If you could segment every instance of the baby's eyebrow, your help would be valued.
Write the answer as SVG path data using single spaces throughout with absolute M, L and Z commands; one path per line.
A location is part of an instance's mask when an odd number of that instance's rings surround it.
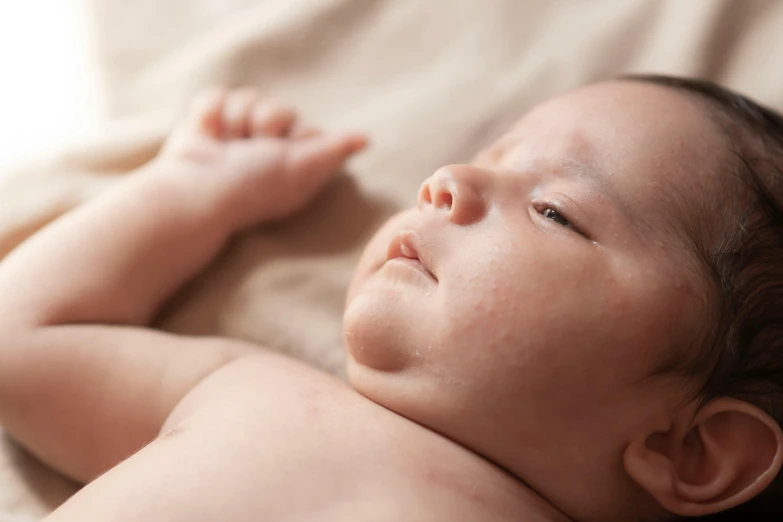
M 610 174 L 594 161 L 577 160 L 572 158 L 568 158 L 560 161 L 559 170 L 560 174 L 566 177 L 584 182 L 588 184 L 601 189 L 605 192 L 612 192 L 616 194 L 616 190 L 609 180 Z
M 576 180 L 594 189 L 596 193 L 604 197 L 623 214 L 626 219 L 634 225 L 647 224 L 644 216 L 640 214 L 637 207 L 631 204 L 628 198 L 623 195 L 612 181 L 613 175 L 595 161 L 568 159 L 561 160 L 558 172 L 565 177 Z

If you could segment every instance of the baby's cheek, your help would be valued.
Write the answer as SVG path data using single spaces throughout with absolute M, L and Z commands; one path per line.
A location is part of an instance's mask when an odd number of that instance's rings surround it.
M 617 363 L 628 367 L 642 365 L 639 371 L 643 373 L 652 371 L 670 356 L 673 349 L 680 349 L 687 336 L 699 331 L 699 315 L 695 306 L 696 296 L 692 286 L 686 281 L 660 267 L 655 270 L 645 270 L 617 283 L 617 289 L 607 307 L 607 315 L 615 326 L 612 333 L 616 341 L 623 349 L 616 352 L 615 359 Z
M 521 299 L 519 289 L 497 277 L 498 271 L 494 269 L 489 261 L 485 261 L 487 270 L 463 270 L 456 274 L 438 290 L 439 308 L 447 312 L 444 317 L 447 321 L 444 333 L 454 341 L 480 340 L 486 343 L 500 332 L 508 330 L 513 322 L 513 315 Z
M 438 357 L 451 368 L 454 374 L 466 378 L 479 378 L 508 372 L 525 365 L 534 351 L 538 336 L 537 328 L 541 327 L 531 308 L 530 295 L 518 285 L 512 285 L 506 280 L 495 279 L 491 270 L 481 274 L 465 274 L 459 278 L 459 286 L 441 294 L 442 299 L 439 308 L 447 311 L 443 328 L 437 336 L 443 346 Z M 442 359 L 447 357 L 448 363 Z
M 704 308 L 705 299 L 699 295 L 694 285 L 686 281 L 681 281 L 673 284 L 667 291 L 665 296 L 658 300 L 659 308 L 659 324 L 652 326 L 653 330 L 658 332 L 663 346 L 661 356 L 688 357 L 683 351 L 690 346 L 698 345 L 700 340 L 705 334 L 707 312 Z M 662 302 L 666 306 L 659 306 Z M 674 349 L 678 353 L 671 353 Z

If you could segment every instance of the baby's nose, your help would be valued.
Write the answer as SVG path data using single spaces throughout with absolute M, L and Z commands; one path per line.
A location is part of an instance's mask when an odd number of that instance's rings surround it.
M 447 211 L 449 220 L 460 225 L 467 225 L 477 222 L 485 216 L 488 205 L 486 195 L 487 173 L 482 169 L 469 165 L 450 165 L 439 169 L 429 178 L 422 185 L 419 192 L 418 203 L 419 208 L 423 210 L 428 208 L 441 209 Z

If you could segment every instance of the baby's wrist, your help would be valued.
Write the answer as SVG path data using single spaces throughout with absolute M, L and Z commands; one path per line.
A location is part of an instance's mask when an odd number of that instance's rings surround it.
M 190 169 L 163 161 L 155 160 L 141 169 L 137 174 L 139 184 L 143 186 L 151 205 L 165 205 L 168 214 L 186 221 L 194 221 L 203 224 L 204 230 L 218 230 L 227 236 L 236 232 L 239 227 L 234 218 L 229 199 L 220 185 L 218 176 L 211 172 L 195 173 Z

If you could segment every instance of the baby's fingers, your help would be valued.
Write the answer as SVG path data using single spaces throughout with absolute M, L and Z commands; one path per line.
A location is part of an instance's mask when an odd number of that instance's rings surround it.
M 331 171 L 337 169 L 349 157 L 367 146 L 367 138 L 360 134 L 326 134 L 304 139 L 291 145 L 291 151 L 289 157 L 289 168 L 295 171 Z
M 366 147 L 368 142 L 366 136 L 359 134 L 347 134 L 341 135 L 325 134 L 290 143 L 290 151 L 287 158 L 287 170 L 303 184 L 312 184 L 313 188 L 320 186 L 334 173 L 338 170 L 345 160 Z

